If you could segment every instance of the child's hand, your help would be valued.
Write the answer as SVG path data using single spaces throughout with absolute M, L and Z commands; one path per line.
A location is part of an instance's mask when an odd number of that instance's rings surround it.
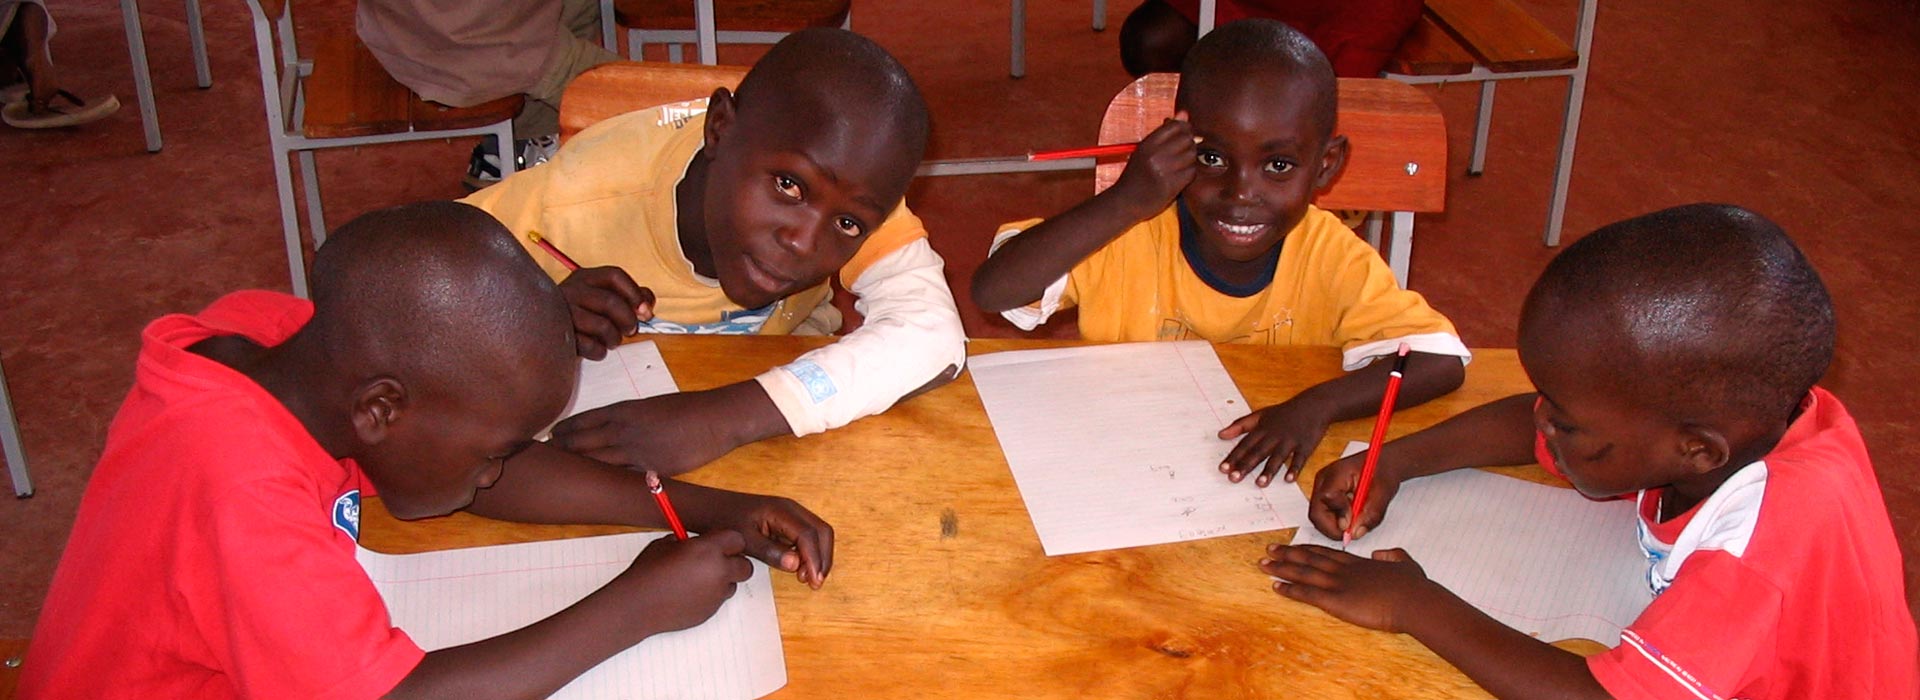
M 1280 470 L 1285 469 L 1284 480 L 1293 482 L 1306 461 L 1317 448 L 1332 420 L 1332 409 L 1314 401 L 1297 397 L 1292 400 L 1256 411 L 1233 422 L 1218 433 L 1220 439 L 1242 438 L 1219 467 L 1235 484 L 1264 462 L 1264 466 L 1255 481 L 1257 486 L 1267 487 Z
M 1310 499 L 1309 520 L 1317 530 L 1329 537 L 1343 537 L 1350 515 L 1351 503 L 1359 484 L 1367 453 L 1363 451 L 1337 460 L 1317 473 Z M 1381 523 L 1388 505 L 1397 494 L 1401 479 L 1389 465 L 1389 457 L 1384 452 L 1380 457 L 1363 510 L 1353 528 L 1353 537 L 1357 539 Z
M 641 323 L 652 320 L 655 296 L 650 289 L 640 286 L 623 270 L 617 267 L 579 268 L 558 285 L 570 307 L 575 330 L 577 353 L 588 360 L 601 360 L 610 348 L 617 346 L 623 337 L 633 334 Z
M 747 580 L 752 575 L 752 565 L 742 555 L 746 542 L 740 533 L 725 530 L 681 541 L 665 536 L 649 544 L 626 570 L 607 586 L 646 604 L 631 606 L 641 626 L 654 633 L 685 629 L 699 624 L 712 616 L 722 604 L 734 594 L 738 583 Z
M 1121 175 L 1111 189 L 1142 211 L 1154 213 L 1164 210 L 1193 179 L 1197 168 L 1196 140 L 1183 112 L 1166 122 L 1140 141 Z
M 1425 576 L 1423 569 L 1401 549 L 1379 550 L 1369 559 L 1315 545 L 1293 546 L 1275 544 L 1268 548 L 1267 558 L 1261 560 L 1259 567 L 1263 572 L 1283 580 L 1272 585 L 1280 595 L 1320 608 L 1345 622 L 1373 629 L 1401 633 L 1406 614 L 1420 614 L 1434 593 L 1445 591 Z
M 791 499 L 729 492 L 726 499 L 718 502 L 698 513 L 688 513 L 689 524 L 705 532 L 723 529 L 738 532 L 745 537 L 745 553 L 779 570 L 795 573 L 800 582 L 818 590 L 831 570 L 835 531 L 824 520 Z
M 723 455 L 736 445 L 720 431 L 728 419 L 709 392 L 682 392 L 635 400 L 623 401 L 577 414 L 557 423 L 552 432 L 552 444 L 570 452 L 611 464 L 656 471 L 663 476 L 674 476 L 691 470 Z

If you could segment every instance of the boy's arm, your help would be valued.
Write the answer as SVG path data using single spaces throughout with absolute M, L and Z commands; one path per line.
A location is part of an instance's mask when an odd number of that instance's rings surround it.
M 987 312 L 996 313 L 1023 306 L 1041 298 L 1047 287 L 1067 274 L 1074 266 L 1133 226 L 1165 209 L 1194 177 L 1196 152 L 1191 127 L 1177 114 L 1141 141 L 1119 180 L 1102 193 L 1008 240 L 981 265 L 973 279 L 972 294 L 975 303 Z
M 864 317 L 863 325 L 829 345 L 812 350 L 790 362 L 762 373 L 756 380 L 784 420 L 783 427 L 797 437 L 841 427 L 861 418 L 883 412 L 909 395 L 953 380 L 965 363 L 965 332 L 944 275 L 944 261 L 922 236 L 864 266 L 846 285 L 856 297 L 855 307 Z
M 494 486 L 477 491 L 469 512 L 495 519 L 526 523 L 615 524 L 654 528 L 666 526 L 641 472 L 606 464 L 537 442 L 510 458 Z M 799 580 L 818 589 L 831 569 L 834 530 L 820 518 L 789 499 L 734 492 L 671 480 L 663 480 L 666 492 L 690 531 L 708 533 L 731 529 L 745 536 L 745 553 L 783 571 L 796 572 Z
M 1312 456 L 1330 423 L 1377 414 L 1394 362 L 1383 356 L 1369 365 L 1310 388 L 1284 402 L 1254 412 L 1231 423 L 1218 434 L 1221 439 L 1242 438 L 1220 467 L 1236 483 L 1265 462 L 1255 484 L 1265 488 L 1284 467 L 1286 481 L 1293 482 L 1306 460 Z M 1402 408 L 1415 406 L 1459 388 L 1464 379 L 1464 368 L 1457 356 L 1412 352 L 1408 355 L 1397 405 Z
M 1345 621 L 1367 628 L 1410 634 L 1498 698 L 1552 698 L 1601 700 L 1611 697 L 1589 671 L 1584 659 L 1501 624 L 1435 583 L 1401 549 L 1382 550 L 1369 559 L 1322 547 L 1274 545 L 1259 565 L 1264 572 L 1282 580 L 1273 586 L 1280 595 L 1318 607 Z
M 1368 500 L 1353 533 L 1357 537 L 1379 524 L 1400 484 L 1412 479 L 1466 467 L 1520 465 L 1534 462 L 1534 440 L 1533 407 L 1537 394 L 1527 393 L 1496 400 L 1471 409 L 1424 430 L 1383 444 Z M 1363 451 L 1331 463 L 1316 474 L 1308 518 L 1316 529 L 1329 537 L 1341 537 L 1366 455 Z
M 504 635 L 428 653 L 385 697 L 398 699 L 437 698 L 468 700 L 545 697 L 608 658 L 656 634 L 697 625 L 712 615 L 752 573 L 752 565 L 740 556 L 745 542 L 737 532 L 726 531 L 681 542 L 666 537 L 649 544 L 628 568 L 603 587 L 552 616 Z

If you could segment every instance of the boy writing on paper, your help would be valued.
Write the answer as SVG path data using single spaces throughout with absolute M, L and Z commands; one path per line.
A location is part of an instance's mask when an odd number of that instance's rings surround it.
M 907 395 L 954 378 L 964 362 L 964 334 L 937 255 L 902 197 L 926 147 L 928 115 L 920 94 L 901 66 L 872 41 L 839 29 L 812 29 L 788 35 L 751 69 L 735 92 L 717 88 L 709 99 L 650 108 L 605 120 L 571 138 L 548 164 L 519 173 L 464 200 L 501 218 L 559 285 L 571 304 L 580 355 L 594 360 L 633 332 L 816 334 L 836 333 L 842 324 L 827 279 L 834 273 L 858 299 L 866 323 L 835 343 L 735 385 L 614 404 L 570 418 L 555 427 L 554 443 L 600 460 L 677 473 L 705 464 L 739 445 L 781 434 L 807 436 L 884 410 Z M 535 230 L 587 268 L 571 273 L 525 239 Z
M 1519 359 L 1539 392 L 1501 399 L 1384 446 L 1356 532 L 1379 524 L 1403 481 L 1475 465 L 1542 464 L 1590 498 L 1636 497 L 1639 508 L 1637 536 L 1650 561 L 1643 579 L 1657 597 L 1611 650 L 1586 660 L 1501 625 L 1428 580 L 1402 550 L 1384 550 L 1367 559 L 1320 547 L 1273 546 L 1261 565 L 1283 596 L 1313 604 L 1357 625 L 1409 633 L 1501 698 L 1914 698 L 1920 691 L 1914 624 L 1905 602 L 1900 555 L 1861 435 L 1839 399 L 1815 385 L 1832 359 L 1835 334 L 1832 304 L 1817 274 L 1781 229 L 1738 207 L 1702 204 L 1670 209 L 1607 226 L 1570 246 L 1548 266 L 1526 300 L 1520 325 Z M 1361 462 L 1357 456 L 1334 463 L 1316 475 L 1310 515 L 1314 527 L 1332 537 L 1343 530 Z
M 1305 36 L 1277 21 L 1252 19 L 1223 26 L 1202 38 L 1185 60 L 1176 101 L 1177 115 L 1143 139 L 1114 186 L 1052 219 L 1011 223 L 996 238 L 997 248 L 975 275 L 974 301 L 1029 331 L 1060 309 L 1077 304 L 1082 337 L 1104 341 L 1205 339 L 1216 342 L 1340 345 L 1347 374 L 1235 421 L 1218 433 L 1222 439 L 1240 439 L 1220 468 L 1235 482 L 1259 468 L 1255 483 L 1266 487 L 1280 471 L 1292 482 L 1331 422 L 1362 417 L 1377 410 L 1392 362 L 1372 362 L 1406 343 L 1412 348 L 1400 405 L 1415 406 L 1459 387 L 1469 353 L 1449 322 L 1416 293 L 1401 289 L 1385 263 L 1335 217 L 1311 205 L 1313 194 L 1332 183 L 1346 162 L 1347 142 L 1335 133 L 1337 82 L 1325 57 Z
M 663 521 L 639 473 L 589 460 L 531 440 L 566 404 L 578 369 L 564 297 L 494 219 L 466 205 L 436 202 L 375 212 L 344 225 L 315 255 L 312 303 L 266 291 L 236 291 L 196 315 L 169 315 L 147 326 L 133 389 L 112 426 L 34 633 L 19 688 L 23 698 L 543 698 L 592 666 L 656 633 L 694 626 L 712 614 L 751 573 L 750 555 L 819 586 L 831 567 L 832 529 L 793 501 L 670 483 L 668 488 L 697 539 L 655 541 L 616 579 L 562 612 L 504 636 L 427 653 L 390 623 L 384 603 L 355 559 L 361 496 L 378 494 L 394 516 L 411 520 L 463 509 L 490 517 L 531 522 L 615 523 L 659 528 Z

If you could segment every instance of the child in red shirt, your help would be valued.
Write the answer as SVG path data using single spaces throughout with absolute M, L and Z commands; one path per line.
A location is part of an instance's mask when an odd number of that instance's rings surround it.
M 1380 523 L 1401 482 L 1464 466 L 1542 463 L 1590 498 L 1636 497 L 1639 504 L 1638 539 L 1650 561 L 1644 580 L 1657 597 L 1610 651 L 1584 659 L 1505 627 L 1435 584 L 1399 549 L 1365 559 L 1319 547 L 1273 546 L 1260 568 L 1281 580 L 1275 590 L 1354 623 L 1413 635 L 1498 697 L 1719 699 L 1870 698 L 1908 700 L 1920 693 L 1914 624 L 1904 597 L 1901 557 L 1859 430 L 1836 397 L 1814 385 L 1831 362 L 1835 333 L 1831 302 L 1815 271 L 1779 227 L 1752 212 L 1724 205 L 1689 205 L 1609 225 L 1574 244 L 1552 262 L 1529 294 L 1521 319 L 1519 357 L 1539 392 L 1496 401 L 1383 447 L 1369 499 L 1357 517 L 1357 535 Z M 1315 528 L 1333 537 L 1344 529 L 1362 457 L 1336 462 L 1317 474 L 1310 516 Z
M 463 509 L 498 519 L 662 526 L 641 474 L 581 458 L 531 439 L 565 407 L 578 369 L 568 305 L 555 286 L 490 215 L 465 205 L 436 202 L 375 212 L 342 226 L 316 254 L 312 303 L 268 291 L 243 291 L 222 298 L 200 314 L 164 316 L 145 330 L 133 388 L 113 423 L 32 639 L 19 686 L 21 698 L 403 698 L 457 694 L 467 698 L 546 696 L 597 663 L 653 634 L 693 626 L 708 617 L 752 571 L 743 554 L 764 560 L 818 587 L 831 564 L 832 528 L 791 501 L 669 483 L 694 540 L 654 542 L 613 582 L 551 618 L 494 639 L 427 653 L 389 622 L 384 604 L 355 559 L 361 497 L 378 494 L 397 518 L 423 518 Z

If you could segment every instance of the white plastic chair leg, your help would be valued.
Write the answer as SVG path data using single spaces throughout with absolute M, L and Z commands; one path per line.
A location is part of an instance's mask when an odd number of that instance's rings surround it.
M 202 89 L 211 88 L 212 79 L 208 60 L 199 0 L 186 0 L 186 18 L 196 78 L 196 86 Z
M 1492 79 L 1480 82 L 1480 99 L 1477 114 L 1471 156 L 1467 174 L 1471 176 L 1479 176 L 1483 174 L 1485 157 L 1490 128 L 1490 122 L 1494 106 L 1495 91 L 1497 82 Z
M 4 378 L 4 370 L 0 368 L 0 445 L 8 465 L 12 486 L 17 497 L 24 498 L 33 495 L 34 491 L 24 454 L 21 438 Z
M 144 132 L 147 152 L 158 153 L 163 146 L 154 103 L 153 91 L 137 0 L 120 0 L 136 90 Z

